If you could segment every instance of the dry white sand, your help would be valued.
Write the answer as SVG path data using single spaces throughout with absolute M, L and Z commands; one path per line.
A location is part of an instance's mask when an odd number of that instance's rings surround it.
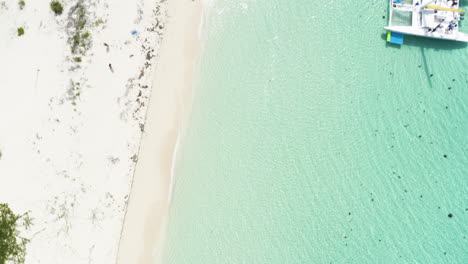
M 46 263 L 50 264 L 115 263 L 119 239 L 135 164 L 134 158 L 138 151 L 153 79 L 151 65 L 155 60 L 164 26 L 166 0 L 115 1 L 111 0 L 85 0 L 89 13 L 87 29 L 91 33 L 93 44 L 86 56 L 81 56 L 83 61 L 78 69 L 74 69 L 67 34 L 68 13 L 72 5 L 79 1 L 63 1 L 65 9 L 63 15 L 55 16 L 49 8 L 50 0 L 25 0 L 27 6 L 21 11 L 17 1 L 0 1 L 0 153 L 0 203 L 8 203 L 17 214 L 30 210 L 34 221 L 33 229 L 21 235 L 32 239 L 27 248 L 26 264 Z M 71 81 L 80 83 L 80 90 L 71 90 Z M 17 30 L 21 26 L 25 31 L 24 36 L 17 36 Z M 134 30 L 139 30 L 135 36 L 130 33 Z M 113 64 L 114 73 L 107 66 Z M 104 23 L 96 26 L 100 18 Z M 108 52 L 104 43 L 109 45 Z
M 201 20 L 201 4 L 199 0 L 174 0 L 169 3 L 167 24 L 154 76 L 155 76 L 145 130 L 142 140 L 138 160 L 121 238 L 118 256 L 118 264 L 136 263 L 134 264 L 159 263 L 170 199 L 171 174 L 178 137 L 191 107 L 191 92 L 194 67 L 199 49 L 198 31 Z

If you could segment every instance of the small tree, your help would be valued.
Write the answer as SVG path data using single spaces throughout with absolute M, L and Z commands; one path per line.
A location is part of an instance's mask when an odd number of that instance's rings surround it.
M 17 29 L 18 36 L 20 36 L 24 35 L 24 29 L 25 28 L 21 27 Z
M 29 241 L 29 240 L 20 236 L 18 229 L 18 225 L 22 225 L 28 229 L 32 222 L 30 217 L 29 217 L 28 213 L 21 215 L 15 215 L 12 211 L 7 204 L 0 204 L 0 264 L 10 263 L 19 264 L 24 263 L 26 254 L 26 245 Z
M 20 9 L 22 10 L 25 6 L 25 1 L 23 0 L 19 0 L 18 4 Z
M 50 4 L 50 6 L 53 12 L 57 15 L 61 15 L 63 12 L 63 8 L 62 4 L 58 1 L 57 0 L 53 0 Z

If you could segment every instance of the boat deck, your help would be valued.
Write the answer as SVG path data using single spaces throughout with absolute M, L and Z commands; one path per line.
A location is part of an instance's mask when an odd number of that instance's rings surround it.
M 416 0 L 412 1 L 390 0 L 390 7 L 389 26 L 385 27 L 388 30 L 405 34 L 432 38 L 453 40 L 458 41 L 468 42 L 468 35 L 459 31 L 459 21 L 463 20 L 464 11 L 459 9 L 459 1 L 445 0 L 437 0 L 433 1 L 427 0 Z M 408 12 L 411 14 L 410 25 L 394 25 L 393 20 L 394 12 Z

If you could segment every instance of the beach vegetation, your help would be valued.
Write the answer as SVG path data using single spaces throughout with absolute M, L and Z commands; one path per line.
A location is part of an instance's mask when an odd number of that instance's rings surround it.
M 96 27 L 97 27 L 104 24 L 105 23 L 101 18 L 97 20 L 96 20 L 94 24 Z
M 72 105 L 75 106 L 77 105 L 77 102 L 76 102 L 79 98 L 81 94 L 81 84 L 80 82 L 76 82 L 72 80 L 70 80 L 70 86 L 67 92 L 68 98 L 66 99 L 70 100 Z
M 58 1 L 56 0 L 54 0 L 50 2 L 50 7 L 55 14 L 56 15 L 61 15 L 63 12 L 63 8 L 62 4 Z
M 77 10 L 77 18 L 75 23 L 77 28 L 77 29 L 81 30 L 85 27 L 87 22 L 86 13 L 86 8 L 83 2 L 84 1 L 79 1 L 77 5 L 75 10 Z
M 69 41 L 71 48 L 72 54 L 76 54 L 85 55 L 91 46 L 92 43 L 90 31 L 85 31 L 85 29 L 88 24 L 88 12 L 85 4 L 83 0 L 79 0 L 75 6 L 71 7 L 70 12 L 68 27 L 70 34 Z
M 17 27 L 17 32 L 18 36 L 20 36 L 24 35 L 25 32 L 23 27 L 19 27 L 18 29 Z
M 0 264 L 8 263 L 17 264 L 21 264 L 25 262 L 26 250 L 26 246 L 29 240 L 20 236 L 19 228 L 23 227 L 27 230 L 32 224 L 32 220 L 28 212 L 21 215 L 16 215 L 10 208 L 8 204 L 0 203 Z
M 82 62 L 82 58 L 80 57 L 74 57 L 73 60 L 78 63 Z
M 89 32 L 85 32 L 82 36 L 83 39 L 85 40 L 89 38 L 90 37 L 90 33 Z
M 19 0 L 18 3 L 19 7 L 21 10 L 24 9 L 25 5 L 26 4 L 24 0 Z

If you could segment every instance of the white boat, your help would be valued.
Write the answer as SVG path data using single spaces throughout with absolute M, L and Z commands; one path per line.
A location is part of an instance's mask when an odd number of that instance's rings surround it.
M 390 32 L 386 39 L 393 43 L 392 31 L 398 40 L 394 43 L 402 44 L 403 39 L 403 35 L 412 35 L 431 38 L 468 42 L 468 34 L 459 31 L 459 22 L 464 19 L 465 11 L 459 9 L 459 0 L 390 0 L 389 24 L 385 28 Z M 402 17 L 409 12 L 410 16 L 407 16 L 409 21 L 405 21 L 407 25 L 396 25 L 395 21 L 395 16 Z

